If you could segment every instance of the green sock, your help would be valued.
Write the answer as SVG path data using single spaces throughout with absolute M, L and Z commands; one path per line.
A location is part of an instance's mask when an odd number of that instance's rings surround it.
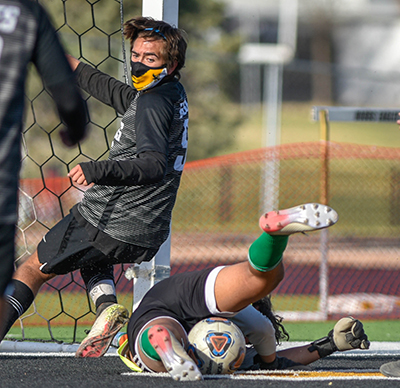
M 271 270 L 277 266 L 281 260 L 287 245 L 289 236 L 285 235 L 271 235 L 264 232 L 260 237 L 253 242 L 249 249 L 249 261 L 253 268 L 259 271 L 264 272 Z
M 139 342 L 140 347 L 144 354 L 151 359 L 158 361 L 162 361 L 160 357 L 150 342 L 148 336 L 148 331 L 150 330 L 150 326 L 142 333 Z

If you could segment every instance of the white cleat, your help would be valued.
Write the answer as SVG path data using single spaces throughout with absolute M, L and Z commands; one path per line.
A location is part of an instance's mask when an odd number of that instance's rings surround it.
M 269 212 L 261 216 L 259 222 L 259 227 L 267 233 L 273 235 L 289 235 L 295 233 L 308 232 L 326 228 L 335 224 L 338 220 L 338 216 L 337 212 L 328 206 L 316 203 L 310 203 L 283 210 Z

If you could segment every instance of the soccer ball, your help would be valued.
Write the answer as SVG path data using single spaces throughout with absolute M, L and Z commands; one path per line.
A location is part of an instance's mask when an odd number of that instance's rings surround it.
M 233 323 L 227 319 L 218 317 L 213 317 L 202 320 L 193 327 L 188 336 L 190 344 L 188 352 L 196 361 L 198 367 L 203 375 L 218 374 L 228 374 L 232 373 L 238 369 L 244 360 L 246 348 L 244 336 L 239 328 Z

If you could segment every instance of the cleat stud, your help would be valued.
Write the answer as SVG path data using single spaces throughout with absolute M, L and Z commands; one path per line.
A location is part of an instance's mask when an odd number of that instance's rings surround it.
M 149 334 L 148 337 L 150 340 L 153 338 L 153 334 Z
M 302 222 L 307 225 L 309 223 L 309 219 L 306 219 Z
M 333 223 L 332 219 L 328 219 L 327 222 L 328 225 L 333 225 Z
M 270 229 L 270 226 L 267 224 L 265 224 L 264 228 L 266 229 Z
M 316 218 L 320 217 L 320 212 L 316 212 L 315 215 L 315 217 L 318 217 Z
M 182 366 L 184 364 L 184 360 L 181 358 L 180 357 L 179 362 Z
M 300 208 L 301 210 L 305 210 L 307 208 L 303 205 L 301 205 Z
M 197 375 L 199 376 L 196 376 L 196 380 L 200 381 L 201 380 L 202 380 L 201 376 Z
M 158 327 L 157 330 L 159 332 L 163 331 L 164 330 L 160 327 Z
M 194 370 L 194 366 L 192 364 L 189 368 L 190 371 L 193 371 Z
M 173 369 L 170 365 L 168 368 L 166 368 L 168 372 L 172 370 Z
M 316 221 L 316 226 L 320 226 L 321 222 L 320 224 L 320 221 Z
M 188 372 L 184 371 L 183 373 L 182 371 L 182 377 L 184 377 L 188 376 Z
M 318 207 L 318 204 L 315 204 L 314 202 L 313 207 L 315 209 L 319 208 Z

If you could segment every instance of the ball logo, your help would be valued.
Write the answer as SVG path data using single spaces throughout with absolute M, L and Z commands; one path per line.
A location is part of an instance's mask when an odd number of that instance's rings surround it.
M 229 348 L 232 342 L 232 337 L 227 333 L 223 333 L 213 332 L 206 335 L 206 342 L 209 349 L 212 354 L 217 357 L 223 357 Z

